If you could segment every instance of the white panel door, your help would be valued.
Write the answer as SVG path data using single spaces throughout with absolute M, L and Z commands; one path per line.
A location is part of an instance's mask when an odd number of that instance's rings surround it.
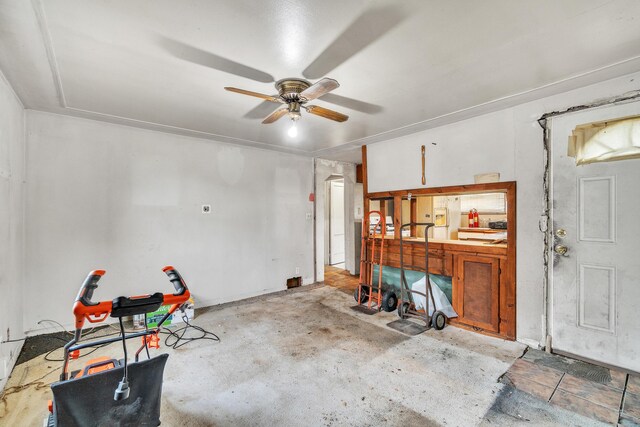
M 345 262 L 345 225 L 344 202 L 344 182 L 335 180 L 337 181 L 331 181 L 330 192 L 330 264 L 333 265 Z
M 551 274 L 552 290 L 552 348 L 558 351 L 640 372 L 640 248 L 640 159 L 575 166 L 575 159 L 567 156 L 567 139 L 576 125 L 640 114 L 640 102 L 575 113 L 552 119 L 552 183 L 554 250 L 551 254 L 554 263 Z M 557 253 L 564 249 L 558 245 L 565 246 L 567 250 L 564 256 Z

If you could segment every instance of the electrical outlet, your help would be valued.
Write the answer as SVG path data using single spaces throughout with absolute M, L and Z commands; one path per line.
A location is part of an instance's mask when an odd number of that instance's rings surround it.
M 211 213 L 211 205 L 207 205 L 202 205 L 202 212 L 203 214 L 207 214 Z
M 296 267 L 295 272 L 296 275 L 299 275 L 300 273 L 300 268 L 298 267 Z
M 306 219 L 308 220 L 312 219 L 312 213 L 306 213 Z

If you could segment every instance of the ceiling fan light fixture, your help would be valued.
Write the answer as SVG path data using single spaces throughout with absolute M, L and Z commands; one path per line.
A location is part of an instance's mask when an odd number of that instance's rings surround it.
M 225 90 L 242 94 L 257 97 L 272 102 L 287 105 L 273 112 L 262 121 L 263 124 L 271 124 L 287 114 L 291 120 L 295 121 L 301 118 L 300 110 L 303 108 L 309 113 L 338 122 L 343 122 L 347 120 L 348 116 L 326 108 L 312 105 L 304 105 L 310 101 L 316 99 L 339 87 L 339 82 L 329 78 L 324 78 L 311 85 L 309 81 L 293 78 L 278 80 L 275 85 L 280 95 L 272 96 L 232 87 L 225 87 Z M 297 134 L 294 123 L 290 130 L 290 134 Z
M 287 132 L 289 137 L 293 138 L 297 137 L 298 133 L 296 122 L 297 122 L 297 119 L 291 118 L 292 122 L 291 126 Z
M 292 111 L 288 112 L 289 118 L 294 121 L 296 121 L 300 119 L 301 118 L 301 114 L 299 110 L 297 111 Z
M 288 103 L 288 114 L 292 121 L 293 120 L 297 120 L 301 117 L 300 110 L 301 104 L 296 101 L 292 101 Z

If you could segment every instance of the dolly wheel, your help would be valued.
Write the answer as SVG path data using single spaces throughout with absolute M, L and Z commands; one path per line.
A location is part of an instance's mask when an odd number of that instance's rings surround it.
M 361 287 L 359 286 L 355 288 L 354 293 L 354 300 L 360 304 L 365 304 L 368 300 L 368 288 L 364 286 Z M 362 300 L 358 301 L 358 292 L 360 288 L 362 289 L 360 297 L 361 299 Z
M 447 319 L 443 312 L 442 312 L 438 310 L 434 312 L 431 319 L 432 321 L 432 327 L 437 330 L 442 330 L 446 325 L 446 321 Z
M 397 306 L 398 301 L 394 291 L 388 290 L 383 293 L 382 300 L 382 306 L 383 310 L 387 312 L 391 312 L 395 310 Z
M 398 316 L 402 319 L 408 318 L 407 317 L 407 313 L 409 309 L 409 303 L 407 302 L 405 302 L 400 305 L 398 305 Z

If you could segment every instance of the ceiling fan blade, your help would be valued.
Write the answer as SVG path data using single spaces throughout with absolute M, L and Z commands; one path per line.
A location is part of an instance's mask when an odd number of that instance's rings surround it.
M 264 124 L 268 124 L 272 123 L 276 121 L 288 113 L 288 108 L 284 107 L 286 108 L 281 108 L 275 111 L 265 118 L 262 123 Z
M 265 100 L 249 111 L 242 117 L 252 119 L 258 119 L 262 120 L 262 119 L 273 111 L 274 105 L 272 102 Z
M 159 42 L 163 48 L 175 57 L 190 62 L 231 74 L 264 83 L 271 83 L 275 81 L 274 77 L 267 73 L 225 58 L 179 41 L 162 37 Z
M 348 116 L 338 112 L 318 106 L 312 105 L 310 106 L 304 106 L 307 112 L 316 115 L 332 120 L 339 122 L 343 122 L 347 120 Z
M 304 98 L 308 101 L 312 100 L 324 95 L 340 86 L 336 80 L 328 78 L 323 78 L 317 82 L 300 93 L 300 96 Z
M 377 105 L 354 99 L 330 93 L 322 97 L 323 101 L 337 105 L 357 111 L 369 114 L 375 114 L 379 113 L 383 111 L 383 107 Z
M 365 12 L 349 25 L 302 73 L 305 78 L 316 79 L 326 75 L 341 64 L 371 44 L 400 23 L 408 14 L 395 5 L 381 8 L 372 9 Z
M 246 90 L 233 87 L 225 87 L 224 89 L 228 91 L 246 95 L 257 97 L 269 101 L 277 103 L 285 103 L 282 99 L 273 96 Z

